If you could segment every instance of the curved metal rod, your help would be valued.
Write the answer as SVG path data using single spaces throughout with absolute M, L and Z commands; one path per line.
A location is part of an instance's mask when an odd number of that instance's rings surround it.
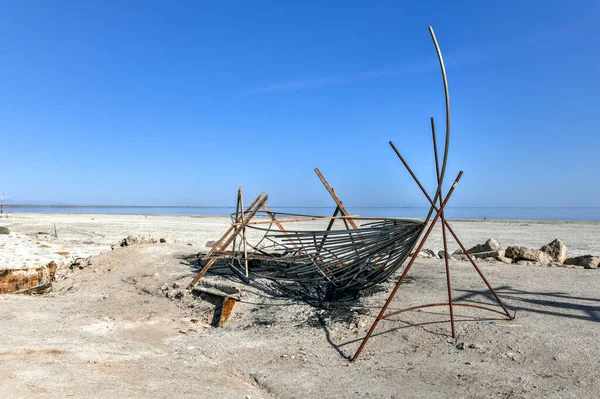
M 383 319 L 408 311 L 424 308 L 430 307 L 445 306 L 449 306 L 448 301 L 443 303 L 437 303 L 421 305 L 414 306 L 399 310 L 391 312 L 383 316 L 382 319 Z M 505 313 L 495 309 L 479 305 L 473 304 L 463 303 L 459 303 L 453 302 L 452 305 L 455 306 L 469 307 L 474 308 L 486 310 L 506 316 Z M 509 318 L 508 320 L 513 320 Z
M 437 203 L 438 198 L 441 193 L 443 181 L 446 169 L 449 148 L 450 132 L 450 105 L 449 92 L 446 72 L 443 57 L 433 29 L 430 25 L 429 30 L 433 43 L 435 47 L 440 66 L 444 86 L 445 104 L 446 123 L 445 138 L 445 145 L 444 152 L 438 185 L 434 196 L 433 203 Z M 425 220 L 425 224 L 430 220 L 431 216 L 434 212 L 434 208 L 431 207 Z

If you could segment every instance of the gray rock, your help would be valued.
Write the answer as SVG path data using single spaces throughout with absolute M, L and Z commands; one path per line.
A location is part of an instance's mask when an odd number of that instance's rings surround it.
M 445 252 L 444 250 L 440 250 L 437 255 L 439 259 L 444 259 Z M 456 259 L 453 255 L 449 255 L 448 258 L 454 260 Z
M 507 264 L 512 264 L 513 260 L 504 256 L 505 252 L 506 251 L 503 250 L 499 251 L 494 251 L 482 253 L 474 254 L 471 255 L 476 258 L 482 259 L 485 261 L 490 261 L 499 262 Z
M 153 237 L 149 235 L 140 235 L 136 236 L 130 235 L 122 240 L 120 244 L 121 247 L 143 244 L 152 244 L 157 243 L 157 240 Z
M 509 258 L 505 256 L 501 256 L 497 258 L 497 262 L 498 261 L 502 263 L 508 264 L 512 264 L 513 263 L 513 259 Z
M 469 252 L 472 256 L 472 257 L 480 259 L 492 258 L 496 259 L 500 257 L 500 256 L 504 256 L 504 251 L 487 251 L 485 252 L 481 252 L 473 253 Z
M 522 260 L 529 261 L 543 265 L 548 265 L 553 261 L 548 254 L 539 250 L 531 248 L 516 246 L 509 246 L 505 252 L 505 256 L 512 259 L 517 262 Z
M 527 260 L 519 260 L 514 263 L 517 265 L 537 265 L 538 263 L 533 261 Z
M 564 262 L 565 265 L 572 265 L 581 266 L 587 269 L 598 269 L 600 262 L 600 257 L 589 255 L 582 256 L 571 258 L 567 258 Z
M 429 249 L 423 249 L 418 253 L 418 257 L 421 258 L 436 258 L 438 257 L 436 253 L 433 250 Z
M 507 264 L 512 264 L 513 260 L 505 256 L 505 250 L 500 250 L 498 251 L 491 251 L 475 253 L 469 253 L 472 258 L 481 259 L 488 261 L 494 261 L 501 262 Z M 469 259 L 466 254 L 463 254 L 461 250 L 453 252 L 451 259 L 468 261 Z M 443 251 L 440 251 L 439 256 L 443 258 Z
M 437 256 L 436 252 L 430 249 L 422 249 L 420 253 L 420 254 L 423 253 L 427 254 L 428 257 L 437 258 Z
M 86 257 L 88 258 L 78 258 L 74 260 L 70 267 L 72 269 L 74 269 L 76 266 L 78 269 L 82 269 L 91 265 L 91 257 Z
M 488 239 L 484 245 L 485 245 L 493 250 L 498 251 L 503 251 L 504 249 L 504 248 L 498 241 L 493 238 L 489 238 L 491 239 Z
M 173 296 L 176 299 L 181 299 L 185 298 L 188 294 L 188 290 L 184 290 L 186 289 L 182 290 L 177 290 Z
M 560 239 L 556 239 L 539 249 L 543 252 L 547 253 L 554 262 L 561 264 L 567 259 L 567 253 L 568 249 Z
M 498 241 L 493 238 L 489 238 L 484 244 L 478 244 L 467 251 L 471 254 L 484 252 L 499 251 L 503 250 L 503 248 L 498 242 Z

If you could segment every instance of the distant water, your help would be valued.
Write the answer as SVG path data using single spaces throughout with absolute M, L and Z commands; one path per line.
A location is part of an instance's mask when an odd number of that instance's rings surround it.
M 600 220 L 600 207 L 586 208 L 530 208 L 508 207 L 455 207 L 447 208 L 445 214 L 447 218 L 458 219 L 481 219 L 485 218 L 493 220 L 591 220 L 596 221 Z M 24 212 L 31 213 L 63 213 L 86 214 L 136 214 L 159 215 L 228 215 L 235 211 L 235 207 L 150 207 L 128 206 L 22 206 L 5 205 L 4 210 L 8 213 Z M 424 218 L 430 208 L 408 207 L 361 207 L 353 208 L 348 206 L 348 211 L 352 214 L 367 217 L 383 217 Z M 274 212 L 327 216 L 333 214 L 334 208 L 324 207 L 269 207 Z

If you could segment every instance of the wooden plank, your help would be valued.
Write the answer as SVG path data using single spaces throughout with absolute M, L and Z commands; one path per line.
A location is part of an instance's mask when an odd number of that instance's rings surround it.
M 256 208 L 250 212 L 250 213 L 243 223 L 239 224 L 237 224 L 240 228 L 236 234 L 239 234 L 242 228 L 243 228 L 249 224 L 251 219 L 252 219 L 262 206 L 267 200 L 269 195 L 265 195 L 260 201 L 258 201 Z M 232 242 L 233 238 L 234 237 L 230 237 L 221 247 L 220 249 L 222 250 L 226 249 L 228 245 Z
M 222 237 L 216 242 L 208 253 L 204 256 L 203 260 L 207 260 L 212 254 L 220 245 L 231 232 L 234 231 L 239 224 L 234 222 Z M 260 194 L 248 208 L 249 209 L 251 209 L 260 199 L 263 195 L 265 195 L 263 203 L 268 197 L 269 196 L 266 196 L 264 192 Z M 232 237 L 236 238 L 237 232 L 234 232 L 234 236 Z M 258 211 L 258 208 L 255 210 Z M 231 241 L 228 242 L 231 243 Z
M 191 290 L 195 285 L 204 275 L 210 268 L 218 258 L 214 257 L 209 260 L 209 261 L 203 268 L 194 278 L 187 287 L 188 290 Z
M 350 230 L 349 223 L 354 230 L 358 229 L 358 227 L 352 218 L 350 218 L 348 213 L 335 191 L 329 184 L 323 175 L 318 168 L 315 168 L 315 172 L 333 199 L 336 203 L 342 214 L 348 218 L 342 219 L 346 227 L 346 229 Z M 355 239 L 350 233 L 350 238 L 354 243 Z M 379 258 L 375 258 L 375 262 L 379 265 Z
M 210 255 L 218 249 L 225 250 L 231 243 L 236 236 L 239 235 L 242 230 L 254 216 L 259 210 L 264 203 L 268 199 L 268 195 L 264 195 L 262 199 L 258 200 L 258 198 L 265 193 L 261 193 L 255 202 L 256 206 L 251 212 L 248 217 L 244 222 L 240 224 L 235 224 L 239 226 L 239 229 L 230 237 L 218 248 L 216 247 L 224 240 L 225 234 L 215 245 L 203 259 L 207 259 Z M 187 288 L 188 290 L 192 288 L 197 282 L 210 268 L 213 265 L 217 258 L 215 257 L 210 260 L 205 266 L 194 278 Z M 227 232 L 231 232 L 234 227 L 233 224 Z
M 225 298 L 229 297 L 237 300 L 241 300 L 241 294 L 239 289 L 234 286 L 219 284 L 207 283 L 203 282 L 194 287 L 193 291 L 220 297 Z
M 237 224 L 232 224 L 229 228 L 223 235 L 212 247 L 209 251 L 202 259 L 202 260 L 206 260 L 210 258 L 210 257 L 218 248 L 220 244 L 235 228 Z
M 315 172 L 339 208 L 343 216 L 349 217 L 349 214 L 343 205 L 341 201 L 335 192 L 335 190 L 331 187 L 318 168 L 314 168 Z M 352 219 L 349 219 L 348 222 L 354 229 L 358 229 L 358 227 Z
M 262 196 L 266 194 L 263 192 L 261 192 L 255 199 L 247 208 L 245 212 L 248 213 L 249 213 L 249 210 L 253 208 Z
M 23 289 L 16 291 L 11 292 L 8 294 L 24 294 L 35 293 L 43 291 L 49 288 L 51 288 L 52 284 L 52 283 L 48 282 L 50 283 L 46 283 Z

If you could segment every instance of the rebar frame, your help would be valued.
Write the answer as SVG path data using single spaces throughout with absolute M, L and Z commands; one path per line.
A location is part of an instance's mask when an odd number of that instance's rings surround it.
M 205 264 L 189 285 L 190 290 L 218 259 L 227 259 L 232 270 L 248 283 L 250 276 L 249 261 L 260 261 L 264 264 L 260 271 L 253 271 L 254 277 L 263 277 L 273 280 L 283 280 L 313 286 L 326 286 L 328 290 L 357 290 L 366 288 L 383 281 L 399 268 L 411 253 L 426 223 L 420 221 L 391 218 L 366 218 L 349 214 L 334 190 L 318 169 L 314 170 L 337 205 L 333 215 L 328 217 L 273 212 L 266 205 L 267 196 L 262 192 L 248 208 L 243 209 L 242 188 L 238 189 L 238 200 L 231 226 L 202 259 Z M 327 228 L 323 230 L 293 228 L 294 224 L 313 221 L 329 222 Z M 250 242 L 246 234 L 249 230 L 256 232 L 260 239 L 257 243 Z M 333 229 L 335 221 L 343 221 L 345 228 Z M 248 247 L 254 251 L 248 253 Z M 239 237 L 242 243 L 236 242 Z
M 276 280 L 285 280 L 311 286 L 326 286 L 340 291 L 363 289 L 386 280 L 412 256 L 352 359 L 356 360 L 381 320 L 411 310 L 429 307 L 448 306 L 449 310 L 452 337 L 456 337 L 454 307 L 469 307 L 490 311 L 505 316 L 509 321 L 515 318 L 509 312 L 445 218 L 444 210 L 464 172 L 459 172 L 448 192 L 444 195 L 442 191 L 448 156 L 450 132 L 450 104 L 447 78 L 443 58 L 433 28 L 428 27 L 438 57 L 445 93 L 445 144 L 441 164 L 439 158 L 434 118 L 430 118 L 437 186 L 432 199 L 393 142 L 388 142 L 430 204 L 430 209 L 424 221 L 390 218 L 363 218 L 349 214 L 335 191 L 316 167 L 315 172 L 336 204 L 334 215 L 327 217 L 272 212 L 266 205 L 268 195 L 261 193 L 245 210 L 241 186 L 238 191 L 238 198 L 231 226 L 202 259 L 203 267 L 188 286 L 190 290 L 218 259 L 228 259 L 231 269 L 248 283 L 250 276 L 249 261 L 258 260 L 267 265 L 254 275 Z M 448 302 L 419 305 L 385 313 L 421 251 L 438 220 L 441 221 Z M 447 241 L 447 231 L 454 238 L 502 310 L 474 304 L 453 301 Z M 302 230 L 288 227 L 296 222 L 328 221 L 326 230 Z M 248 243 L 247 230 L 261 233 L 259 243 Z M 335 221 L 342 221 L 346 229 L 333 229 Z M 241 243 L 236 243 L 239 236 Z
M 446 106 L 446 136 L 444 154 L 441 171 L 440 169 L 434 118 L 431 118 L 431 127 L 433 142 L 437 184 L 436 192 L 433 199 L 429 195 L 417 177 L 391 140 L 390 145 L 425 196 L 431 205 L 427 220 L 434 211 L 436 213 L 413 255 L 370 328 L 351 360 L 356 360 L 372 335 L 379 322 L 384 319 L 407 311 L 429 307 L 445 306 L 449 307 L 452 338 L 456 337 L 454 313 L 454 307 L 458 306 L 476 308 L 493 312 L 506 316 L 507 320 L 513 320 L 515 316 L 510 314 L 508 310 L 496 293 L 454 231 L 448 223 L 444 216 L 444 209 L 458 182 L 463 175 L 461 170 L 445 197 L 442 193 L 442 186 L 449 147 L 450 117 L 450 104 L 447 78 L 443 58 L 433 28 L 429 27 L 430 34 L 436 50 L 443 80 Z M 448 302 L 418 305 L 386 313 L 387 309 L 394 298 L 436 223 L 441 220 L 444 249 L 444 257 Z M 447 243 L 446 230 L 451 234 L 495 299 L 502 309 L 502 311 L 488 307 L 467 303 L 458 303 L 453 301 Z M 439 200 L 439 207 L 435 205 Z

